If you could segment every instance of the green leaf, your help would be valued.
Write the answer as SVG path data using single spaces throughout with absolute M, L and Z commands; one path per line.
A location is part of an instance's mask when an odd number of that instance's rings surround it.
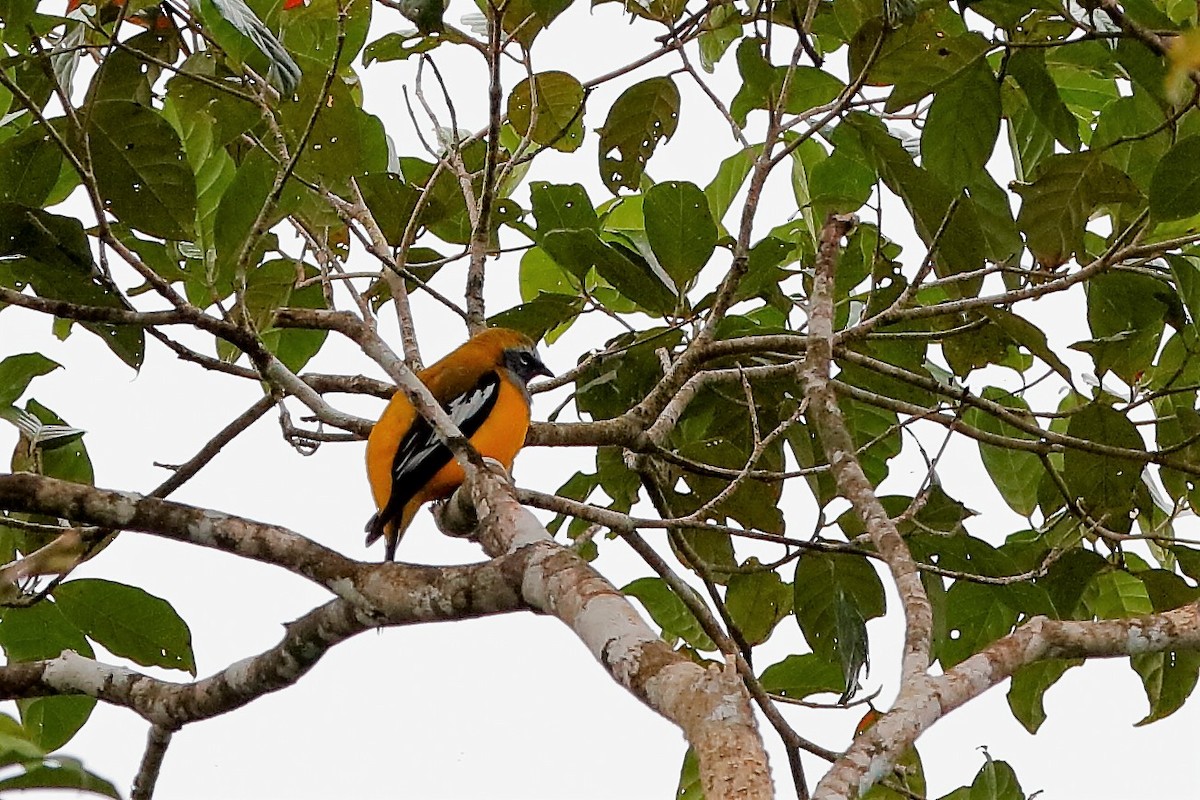
M 1174 288 L 1165 282 L 1144 274 L 1120 271 L 1097 275 L 1087 283 L 1087 319 L 1094 340 L 1088 350 L 1095 361 L 1097 374 L 1102 375 L 1110 370 L 1131 386 L 1137 383 L 1150 368 L 1160 345 L 1166 319 L 1183 320 L 1184 312 Z
M 1019 48 L 1007 61 L 1007 70 L 1020 87 L 1034 116 L 1048 129 L 1057 140 L 1069 150 L 1078 151 L 1081 144 L 1078 121 L 1067 108 L 1050 73 L 1046 69 L 1043 50 L 1036 48 Z
M 538 295 L 529 301 L 499 313 L 488 318 L 489 327 L 503 327 L 517 330 L 529 336 L 536 341 L 547 336 L 548 332 L 572 322 L 584 309 L 582 298 L 558 294 L 546 293 Z
M 639 600 L 662 630 L 664 636 L 682 639 L 697 650 L 704 651 L 714 651 L 718 648 L 703 631 L 698 621 L 684 603 L 661 578 L 647 577 L 635 580 L 622 588 L 622 592 Z
M 317 113 L 300 159 L 295 169 L 298 176 L 338 191 L 350 192 L 352 175 L 387 171 L 389 162 L 388 147 L 382 123 L 377 117 L 363 110 L 351 89 L 341 80 L 334 80 L 324 93 L 324 75 L 309 75 L 302 83 L 296 96 L 281 103 L 279 111 L 284 133 L 290 149 L 298 146 L 300 138 L 308 128 L 315 108 Z
M 838 402 L 857 449 L 860 463 L 872 485 L 878 485 L 889 473 L 888 461 L 901 451 L 901 438 L 897 428 L 898 418 L 893 412 L 850 399 L 843 399 Z M 808 426 L 794 426 L 788 430 L 788 441 L 799 464 L 803 467 L 811 467 L 827 463 L 822 445 L 814 430 Z M 806 476 L 817 502 L 824 507 L 837 495 L 836 484 L 826 470 Z
M 519 285 L 521 299 L 526 302 L 531 301 L 543 294 L 559 294 L 575 299 L 579 293 L 579 283 L 543 249 L 535 246 L 526 251 L 520 260 Z
M 405 232 L 421 194 L 420 190 L 405 181 L 402 176 L 392 172 L 375 172 L 357 176 L 355 180 L 366 204 L 389 245 L 396 248 L 402 243 Z
M 1034 113 L 1024 93 L 1014 83 L 1006 81 L 1001 85 L 1001 96 L 1004 115 L 1008 122 L 1007 128 L 1009 148 L 1012 156 L 1014 172 L 1019 181 L 1028 181 L 1037 167 L 1044 158 L 1054 153 L 1055 141 L 1053 134 Z
M 1142 463 L 1138 460 L 1068 448 L 1063 457 L 1063 479 L 1072 497 L 1077 499 L 1092 518 L 1102 522 L 1109 529 L 1124 533 L 1130 531 L 1135 489 L 1140 485 Z M 1134 424 L 1124 415 L 1101 403 L 1092 403 L 1072 415 L 1067 427 L 1067 435 L 1109 446 L 1144 452 L 1145 445 Z
M 210 32 L 225 49 L 247 59 L 253 50 L 265 58 L 267 79 L 285 96 L 293 95 L 301 78 L 300 68 L 272 32 L 243 0 L 199 0 L 199 10 L 209 24 Z M 224 28 L 215 24 L 217 16 L 228 25 Z
M 65 788 L 88 792 L 120 800 L 120 794 L 112 783 L 85 770 L 78 760 L 57 756 L 45 763 L 27 765 L 24 772 L 0 781 L 0 791 L 45 788 Z
M 690 746 L 686 751 L 682 765 L 677 789 L 675 795 L 675 800 L 705 800 L 703 789 L 700 777 L 699 764 L 698 759 Z
M 1008 337 L 1050 366 L 1063 380 L 1068 385 L 1074 385 L 1071 371 L 1049 344 L 1045 331 L 1027 320 L 1005 309 L 996 307 L 984 307 L 980 312 L 1004 332 Z
M 993 760 L 989 755 L 985 764 L 971 784 L 968 800 L 1025 800 L 1025 796 L 1013 770 L 1006 762 Z
M 297 264 L 292 260 L 276 259 L 264 263 L 248 272 L 243 295 L 246 311 L 268 349 L 293 373 L 298 373 L 320 350 L 327 338 L 328 331 L 297 328 L 274 328 L 273 322 L 276 311 L 284 307 L 323 309 L 326 305 L 323 289 L 318 282 L 297 289 L 297 281 L 301 278 L 313 278 L 320 274 L 316 268 Z
M 56 604 L 45 601 L 30 606 L 5 608 L 0 611 L 0 646 L 10 662 L 32 661 L 55 658 L 67 649 L 88 657 L 93 657 L 93 651 L 83 634 L 62 614 Z
M 68 620 L 91 639 L 116 655 L 127 658 L 143 666 L 155 666 L 186 671 L 195 675 L 195 664 L 189 627 L 168 602 L 136 587 L 99 579 L 77 579 L 59 585 L 53 593 L 57 606 Z
M 180 39 L 177 35 L 168 35 L 160 31 L 148 30 L 124 40 L 124 47 L 114 49 L 107 54 L 89 88 L 88 103 L 107 100 L 133 100 L 144 106 L 150 106 L 152 102 L 152 88 L 162 73 L 161 63 L 172 64 L 178 59 Z
M 732 573 L 731 569 L 738 564 L 735 554 L 731 535 L 717 530 L 702 527 L 691 529 L 683 529 L 678 532 L 678 538 L 690 548 L 690 553 L 696 555 L 695 560 L 679 545 L 674 537 L 669 540 L 673 553 L 686 566 L 699 574 L 706 574 L 709 579 L 718 584 L 728 584 Z M 786 608 L 790 610 L 791 593 L 789 588 L 787 592 Z M 748 599 L 745 594 L 740 600 Z
M 1140 196 L 1135 186 L 1127 176 L 1090 152 L 1052 155 L 1042 160 L 1035 171 L 1032 183 L 1015 185 L 1014 189 L 1022 196 L 1022 205 L 1016 221 L 1026 235 L 1029 247 L 1042 265 L 1051 269 L 1057 268 L 1070 258 L 1084 253 L 1084 227 L 1099 205 L 1137 201 Z
M 1088 610 L 1098 619 L 1118 619 L 1153 613 L 1154 609 L 1145 585 L 1140 578 L 1123 570 L 1117 569 L 1108 569 L 1095 574 L 1088 584 L 1083 596 L 1083 601 Z
M 725 603 L 731 618 L 742 634 L 744 640 L 752 646 L 766 641 L 777 623 L 791 613 L 793 589 L 773 571 L 734 573 L 729 577 Z M 757 559 L 751 559 L 745 566 L 758 566 Z
M 62 365 L 38 353 L 25 353 L 6 357 L 0 364 L 0 408 L 13 405 L 24 392 L 33 378 L 50 373 Z
M 46 755 L 45 750 L 29 740 L 29 732 L 16 720 L 6 714 L 0 716 L 0 767 L 6 767 L 16 764 L 22 764 L 33 761 L 39 761 Z
M 1001 108 L 999 85 L 986 59 L 979 59 L 963 70 L 951 81 L 938 90 L 929 111 L 921 139 L 922 165 L 952 189 L 962 188 L 981 177 L 983 169 L 994 148 L 1000 128 Z
M 1153 176 L 1171 145 L 1170 127 L 1164 125 L 1164 114 L 1161 106 L 1145 94 L 1137 93 L 1132 96 L 1118 98 L 1103 107 L 1090 143 L 1091 149 L 1103 151 L 1102 157 L 1130 177 L 1144 193 L 1149 193 L 1152 212 L 1156 209 L 1158 201 L 1150 191 Z M 1167 198 L 1168 202 L 1180 202 L 1184 198 Z
M 763 150 L 760 144 L 742 149 L 733 155 L 722 160 L 714 177 L 704 189 L 704 193 L 707 199 L 712 218 L 719 223 L 725 216 L 742 186 L 754 163 Z
M 1200 318 L 1200 264 L 1195 257 L 1191 257 L 1179 255 L 1164 255 L 1170 270 L 1171 276 L 1174 280 L 1176 292 L 1193 320 Z M 1180 345 L 1187 344 L 1180 341 Z
M 951 81 L 987 52 L 989 44 L 979 33 L 965 30 L 962 20 L 944 5 L 938 9 L 922 12 L 914 22 L 889 33 L 870 72 L 871 83 L 895 84 L 884 111 L 893 112 L 912 104 Z M 851 51 L 851 74 L 857 74 L 865 65 L 865 57 L 879 35 L 879 23 L 865 25 L 859 32 Z
M 791 173 L 792 190 L 800 213 L 795 229 L 804 238 L 799 242 L 805 250 L 815 252 L 820 229 L 823 218 L 819 220 L 816 215 L 810 185 L 810 175 L 817 166 L 828 158 L 825 148 L 814 140 L 809 139 L 801 142 L 791 153 L 792 168 Z M 785 137 L 785 141 L 795 141 L 794 137 Z
M 765 691 L 796 699 L 804 699 L 814 694 L 829 693 L 841 694 L 845 689 L 845 678 L 839 665 L 826 656 L 813 653 L 788 656 L 782 661 L 766 668 L 759 679 Z
M 744 39 L 737 49 L 737 62 L 743 80 L 741 86 L 729 106 L 730 113 L 738 127 L 745 127 L 749 111 L 759 109 L 764 110 L 781 105 L 786 113 L 801 113 L 833 101 L 844 88 L 844 84 L 830 73 L 814 67 L 798 66 L 790 69 L 784 66 L 773 66 L 764 55 L 766 41 L 758 36 Z M 781 98 L 785 80 L 787 81 L 787 95 Z
M 192 171 L 185 160 L 181 141 L 174 129 L 161 115 L 149 108 L 130 101 L 108 100 L 93 104 L 87 117 L 86 134 L 99 192 L 108 208 L 125 224 L 154 236 L 170 239 L 191 240 L 196 210 L 196 186 Z
M 504 9 L 502 20 L 502 27 L 505 33 L 510 35 L 519 41 L 526 50 L 530 48 L 536 36 L 553 22 L 571 4 L 571 0 L 509 0 Z M 477 0 L 477 5 L 483 12 L 486 7 L 481 0 Z
M 1150 705 L 1147 715 L 1136 723 L 1139 727 L 1169 716 L 1179 709 L 1192 694 L 1200 677 L 1200 653 L 1181 650 L 1155 653 L 1148 653 L 1131 656 L 1130 663 L 1141 679 Z
M 800 627 L 810 645 L 817 654 L 850 654 L 865 646 L 865 626 L 859 630 L 856 620 L 864 621 L 884 615 L 886 603 L 882 582 L 872 565 L 862 556 L 829 553 L 807 552 L 798 560 L 795 574 L 793 607 Z M 851 686 L 857 674 L 847 675 L 846 685 Z
M 1024 243 L 1014 218 L 1007 191 L 999 186 L 991 175 L 982 170 L 966 188 L 975 208 L 987 245 L 987 259 L 999 263 L 1014 263 L 1023 251 Z M 984 313 L 990 311 L 992 307 L 985 307 Z
M 75 219 L 10 203 L 0 202 L 0 285 L 20 291 L 30 285 L 38 296 L 80 304 L 122 309 L 129 308 L 129 304 L 113 285 L 94 265 L 83 225 Z M 83 327 L 99 336 L 119 358 L 134 369 L 140 368 L 144 353 L 144 333 L 139 327 L 98 323 L 82 323 Z
M 657 348 L 676 348 L 684 337 L 676 330 L 659 327 L 636 333 L 623 334 L 607 342 L 605 347 L 613 353 L 592 360 L 581 372 L 575 380 L 576 403 L 580 412 L 594 419 L 608 419 L 623 413 L 653 388 L 662 377 L 662 366 L 656 355 Z M 613 473 L 619 475 L 625 484 L 618 496 L 605 489 L 613 499 L 628 498 L 630 506 L 637 499 L 639 480 L 626 466 L 618 448 L 615 457 L 609 457 L 605 464 L 611 463 Z M 602 447 L 597 454 L 598 461 L 606 451 Z
M 364 46 L 371 24 L 373 3 L 344 3 L 337 0 L 309 0 L 304 3 L 287 4 L 287 8 L 279 9 L 278 22 L 274 23 L 273 15 L 268 14 L 268 22 L 279 25 L 281 43 L 301 60 L 305 71 L 326 71 L 331 68 L 338 50 L 338 39 L 342 38 L 339 63 L 343 68 L 357 57 Z
M 791 301 L 785 297 L 780 289 L 780 283 L 788 277 L 789 273 L 781 266 L 793 259 L 796 247 L 792 242 L 782 240 L 774 236 L 766 236 L 751 247 L 748 257 L 747 271 L 736 292 L 735 299 L 740 301 L 752 297 L 762 297 L 776 307 L 789 306 Z
M 942 341 L 942 349 L 947 363 L 955 375 L 965 377 L 975 370 L 992 364 L 1009 366 L 1021 373 L 1031 365 L 1032 359 L 1020 352 L 1013 341 L 996 325 L 985 325 L 978 328 L 961 332 Z
M 718 5 L 710 11 L 698 39 L 698 43 L 702 68 L 711 75 L 717 63 L 732 43 L 742 36 L 742 21 L 740 11 L 732 6 Z
M 956 193 L 928 171 L 915 165 L 912 158 L 897 139 L 891 135 L 876 117 L 853 111 L 843 124 L 849 126 L 848 137 L 853 132 L 859 136 L 859 144 L 868 155 L 886 185 L 902 199 L 912 216 L 921 239 L 931 246 L 937 232 L 945 222 L 943 235 L 938 242 L 936 266 L 939 276 L 974 270 L 982 266 L 985 256 L 986 239 L 970 198 L 962 198 L 952 216 L 950 212 Z M 969 292 L 969 285 L 964 285 L 960 291 Z
M 46 125 L 38 123 L 30 126 L 20 133 L 0 143 L 0 200 L 13 202 L 32 207 L 42 207 L 58 181 L 64 159 L 62 150 L 51 136 Z
M 406 59 L 410 56 L 428 52 L 448 39 L 436 32 L 425 34 L 413 31 L 388 33 L 366 46 L 363 52 L 363 66 L 368 67 L 374 61 L 386 62 Z
M 711 256 L 717 242 L 717 228 L 709 209 L 705 195 L 696 185 L 689 182 L 670 181 L 657 184 L 645 192 L 643 205 L 647 237 L 651 247 L 660 264 L 677 286 L 682 288 L 692 281 Z
M 1043 701 L 1045 692 L 1058 681 L 1067 670 L 1084 662 L 1080 659 L 1052 659 L 1026 665 L 1018 669 L 1013 675 L 1007 696 L 1008 704 L 1013 715 L 1030 734 L 1036 734 L 1046 717 Z
M 265 154 L 255 151 L 238 166 L 237 171 L 222 197 L 216 212 L 214 225 L 216 253 L 215 263 L 205 266 L 205 272 L 187 285 L 189 300 L 204 308 L 232 293 L 235 275 L 238 269 L 256 261 L 253 255 L 245 257 L 243 265 L 237 262 L 251 234 L 255 220 L 269 197 L 274 180 L 275 166 Z M 277 221 L 273 216 L 266 221 L 272 225 Z
M 33 742 L 47 752 L 57 750 L 69 742 L 88 720 L 97 701 L 93 697 L 64 695 L 22 699 L 18 703 L 23 724 Z
M 552 184 L 539 181 L 530 183 L 531 204 L 534 217 L 537 223 L 537 232 L 541 234 L 560 229 L 588 229 L 598 231 L 600 227 L 600 222 L 585 188 L 579 184 Z
M 583 87 L 575 77 L 565 72 L 551 71 L 536 74 L 517 84 L 509 95 L 507 109 L 510 121 L 518 133 L 529 138 L 534 142 L 562 152 L 573 152 L 581 146 L 584 136 L 583 117 L 585 94 Z
M 947 618 L 948 636 L 940 650 L 938 656 L 944 669 L 948 669 L 966 659 L 997 639 L 1011 632 L 1017 622 L 1018 612 L 1005 602 L 1004 587 L 980 584 L 965 580 L 956 580 L 947 591 Z
M 1176 142 L 1158 162 L 1151 179 L 1149 197 L 1151 212 L 1156 220 L 1167 221 L 1186 218 L 1200 213 L 1200 141 L 1200 135 L 1193 135 Z
M 660 142 L 669 140 L 676 130 L 680 106 L 679 89 L 670 77 L 653 77 L 629 87 L 615 101 L 599 134 L 600 174 L 607 188 L 616 195 L 621 188 L 637 190 L 649 159 Z
M 1179 568 L 1182 573 L 1194 581 L 1200 581 L 1200 550 L 1180 545 L 1172 545 L 1169 549 L 1176 559 Z
M 839 125 L 829 137 L 835 148 L 829 157 L 815 164 L 809 172 L 809 190 L 815 218 L 823 221 L 829 213 L 853 213 L 865 204 L 874 188 L 878 175 L 868 156 L 854 136 L 845 134 Z
M 651 265 L 630 249 L 615 247 L 601 240 L 594 230 L 553 230 L 543 237 L 542 246 L 561 264 L 576 275 L 586 274 L 587 269 L 594 267 L 599 275 L 623 295 L 650 313 L 663 314 L 673 311 L 677 303 L 676 289 L 669 284 L 669 278 L 656 272 Z
M 981 442 L 978 447 L 986 471 L 1004 500 L 1016 513 L 1029 517 L 1037 507 L 1039 482 L 1044 472 L 1040 458 L 1036 453 Z M 1037 437 L 972 406 L 964 413 L 964 422 L 971 427 L 990 433 L 1017 439 L 1031 441 Z M 1022 415 L 1029 415 L 1029 405 L 1021 398 L 995 387 L 987 387 L 982 394 L 983 398 L 1000 404 Z
M 167 98 L 164 104 L 164 117 L 178 124 L 179 130 L 186 131 L 189 126 L 195 126 L 202 118 L 210 128 L 211 141 L 203 149 L 204 154 L 225 146 L 255 125 L 261 118 L 261 110 L 251 102 L 216 88 L 233 76 L 233 72 L 221 61 L 212 57 L 211 53 L 203 52 L 193 55 L 184 62 L 177 73 L 166 84 Z M 190 137 L 185 131 L 182 135 L 195 169 L 198 164 L 189 142 Z M 200 78 L 208 78 L 209 82 L 203 82 Z
M 1108 564 L 1103 557 L 1093 551 L 1077 548 L 1068 551 L 1051 566 L 1046 576 L 1037 582 L 1047 590 L 1059 619 L 1089 619 L 1091 614 L 1083 605 L 1083 595 L 1096 574 L 1108 568 Z

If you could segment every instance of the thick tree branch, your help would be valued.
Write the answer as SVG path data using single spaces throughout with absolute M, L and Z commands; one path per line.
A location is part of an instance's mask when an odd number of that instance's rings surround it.
M 214 549 L 277 566 L 313 581 L 336 595 L 385 618 L 401 621 L 429 621 L 460 616 L 465 609 L 447 606 L 444 598 L 453 598 L 466 582 L 476 582 L 475 569 L 507 570 L 503 565 L 436 568 L 412 565 L 364 563 L 350 559 L 288 529 L 210 510 L 127 492 L 112 491 L 27 473 L 0 475 L 0 509 L 45 514 L 107 529 L 138 531 Z M 493 595 L 476 588 L 478 603 Z M 496 610 L 512 610 L 506 600 Z M 424 605 L 414 605 L 422 595 Z M 490 606 L 482 605 L 480 613 Z
M 442 523 L 461 533 L 474 529 L 486 552 L 493 556 L 525 554 L 527 566 L 521 585 L 522 597 L 531 607 L 558 617 L 574 631 L 615 680 L 654 710 L 680 727 L 698 757 L 705 796 L 711 800 L 727 798 L 765 798 L 773 796 L 766 754 L 750 706 L 746 690 L 732 667 L 702 666 L 667 646 L 645 623 L 622 594 L 575 553 L 554 542 L 534 516 L 518 504 L 506 476 L 479 469 L 465 487 L 453 496 L 442 514 Z
M 879 501 L 856 456 L 853 442 L 841 413 L 830 378 L 830 367 L 833 357 L 833 311 L 832 292 L 841 243 L 856 221 L 853 217 L 831 215 L 822 229 L 810 301 L 809 320 L 810 338 L 803 369 L 805 395 L 809 401 L 809 418 L 820 433 L 826 455 L 841 495 L 848 500 L 862 521 L 871 540 L 888 565 L 897 586 L 905 611 L 906 625 L 901 685 L 906 688 L 924 675 L 929 665 L 933 621 L 932 610 L 915 562 L 892 520 Z
M 238 662 L 209 677 L 189 683 L 175 683 L 153 678 L 123 667 L 107 665 L 69 651 L 51 660 L 11 664 L 0 668 L 0 699 L 10 699 L 58 694 L 83 694 L 132 710 L 155 725 L 171 730 L 234 710 L 262 696 L 294 684 L 333 646 L 363 631 L 385 626 L 474 617 L 523 609 L 517 590 L 521 568 L 512 569 L 518 559 L 507 559 L 467 567 L 419 568 L 430 579 L 417 586 L 408 581 L 387 592 L 392 574 L 406 574 L 401 565 L 381 564 L 372 567 L 382 578 L 374 581 L 380 593 L 392 595 L 386 607 L 369 608 L 342 598 L 332 600 L 287 625 L 283 639 L 269 650 Z
M 1200 604 L 1194 603 L 1168 612 L 1122 620 L 1068 621 L 1037 617 L 947 671 L 944 675 L 929 677 L 905 691 L 897 701 L 872 727 L 858 736 L 847 752 L 822 779 L 814 794 L 814 800 L 848 800 L 865 792 L 873 783 L 889 773 L 897 758 L 915 742 L 918 736 L 951 711 L 1012 676 L 1018 668 L 1044 659 L 1118 657 L 1175 650 L 1200 650 Z

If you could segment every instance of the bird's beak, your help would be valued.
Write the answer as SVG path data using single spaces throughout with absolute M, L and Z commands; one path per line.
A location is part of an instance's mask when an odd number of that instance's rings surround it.
M 539 358 L 538 363 L 534 371 L 533 375 L 540 375 L 549 378 L 553 378 L 555 377 L 554 373 L 550 370 L 546 366 Z

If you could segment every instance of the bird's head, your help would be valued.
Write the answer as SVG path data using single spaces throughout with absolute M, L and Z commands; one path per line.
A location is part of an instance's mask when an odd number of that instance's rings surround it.
M 531 345 L 512 348 L 504 350 L 504 365 L 524 383 L 528 384 L 531 379 L 536 376 L 554 377 L 553 373 L 544 364 L 535 348 Z
M 524 385 L 537 375 L 553 377 L 553 373 L 547 368 L 538 353 L 533 341 L 527 336 L 519 332 L 503 328 L 492 328 L 479 333 L 473 338 L 472 342 L 493 351 L 498 364 L 508 370 Z

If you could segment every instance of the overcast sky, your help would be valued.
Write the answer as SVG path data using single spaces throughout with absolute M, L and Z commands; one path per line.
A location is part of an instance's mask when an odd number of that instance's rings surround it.
M 156 794 L 160 798 L 490 797 L 499 798 L 670 798 L 685 746 L 679 733 L 614 684 L 567 628 L 552 618 L 517 615 L 364 634 L 333 649 L 300 683 L 221 718 L 192 725 L 175 735 Z M 932 798 L 970 781 L 984 760 L 978 746 L 1013 764 L 1027 794 L 1045 788 L 1045 798 L 1172 796 L 1200 780 L 1192 750 L 1198 717 L 1195 705 L 1145 730 L 1130 727 L 1147 711 L 1139 680 L 1124 660 L 1075 669 L 1045 698 L 1049 719 L 1035 738 L 1011 719 L 1001 686 L 938 724 L 920 742 Z M 181 463 L 258 397 L 259 387 L 182 364 L 152 341 L 140 376 L 120 364 L 95 337 L 79 328 L 63 343 L 52 337 L 48 319 L 9 307 L 0 314 L 0 357 L 36 349 L 68 368 L 35 380 L 28 394 L 85 430 L 99 486 L 147 492 L 167 476 L 154 462 Z M 126 534 L 77 573 L 136 584 L 169 600 L 191 625 L 201 677 L 274 645 L 283 625 L 328 598 L 310 583 L 276 569 L 144 535 Z M 383 550 L 362 548 L 362 526 L 372 509 L 363 471 L 363 444 L 324 445 L 313 457 L 301 457 L 282 441 L 274 415 L 267 415 L 171 498 L 290 527 L 356 558 L 380 559 Z M 581 2 L 564 15 L 534 48 L 535 69 L 567 68 L 584 80 L 634 58 L 650 39 L 643 24 L 630 27 L 609 4 L 592 13 Z M 726 123 L 681 79 L 685 97 L 678 136 L 652 161 L 652 175 L 704 184 L 736 146 L 730 138 L 710 150 Z M 130 712 L 99 705 L 87 727 L 65 749 L 127 792 L 143 749 L 146 724 Z M 952 449 L 941 476 L 949 493 L 985 515 L 968 525 L 994 543 L 1020 525 L 989 487 L 972 445 Z M 550 154 L 535 167 L 537 179 L 584 183 L 597 204 L 607 197 L 596 176 L 594 131 L 619 89 L 606 86 L 594 94 L 584 149 L 572 156 Z M 368 107 L 383 118 L 403 154 L 416 147 L 398 89 L 411 67 L 401 63 L 374 66 L 363 74 Z M 470 52 L 452 60 L 444 47 L 438 63 L 454 86 L 462 127 L 479 128 L 486 97 L 481 59 Z M 400 560 L 453 564 L 480 559 L 478 547 L 439 535 L 423 511 L 401 545 Z M 515 471 L 520 484 L 552 492 L 576 469 L 592 466 L 586 451 L 540 450 L 523 453 Z M 865 682 L 885 707 L 894 693 L 899 636 L 896 613 L 872 622 L 872 672 Z M 858 714 L 784 708 L 803 735 L 833 749 L 846 746 Z M 427 364 L 462 339 L 461 324 L 422 305 L 418 327 Z M 580 351 L 601 345 L 612 330 L 580 324 L 544 355 L 555 372 L 569 369 Z M 384 375 L 353 349 L 333 337 L 310 370 Z M 618 542 L 603 542 L 598 567 L 618 585 L 650 573 Z M 515 304 L 514 256 L 493 266 L 489 313 Z M 759 669 L 805 647 L 789 618 L 757 656 Z M 920 460 L 905 458 L 896 464 L 884 491 L 912 493 L 924 477 Z M 794 530 L 809 530 L 812 504 L 798 495 L 788 514 Z M 336 396 L 338 405 L 366 417 L 378 414 L 380 401 Z M 378 6 L 372 39 L 408 23 Z M 786 760 L 768 726 L 763 731 L 787 793 Z M 448 294 L 461 293 L 461 270 L 447 268 L 437 283 Z M 533 416 L 544 419 L 564 395 L 538 396 Z M 0 425 L 0 454 L 11 452 L 16 430 Z M 446 18 L 454 20 L 474 8 L 456 0 Z M 908 241 L 904 261 L 913 265 L 923 252 Z M 823 773 L 821 762 L 807 759 L 811 784 Z M 730 53 L 717 77 L 735 81 Z M 1072 366 L 1087 368 L 1078 354 L 1063 354 Z M 386 320 L 383 333 L 396 340 L 394 320 Z M 781 183 L 777 202 L 792 202 Z M 154 673 L 178 681 L 181 673 Z

